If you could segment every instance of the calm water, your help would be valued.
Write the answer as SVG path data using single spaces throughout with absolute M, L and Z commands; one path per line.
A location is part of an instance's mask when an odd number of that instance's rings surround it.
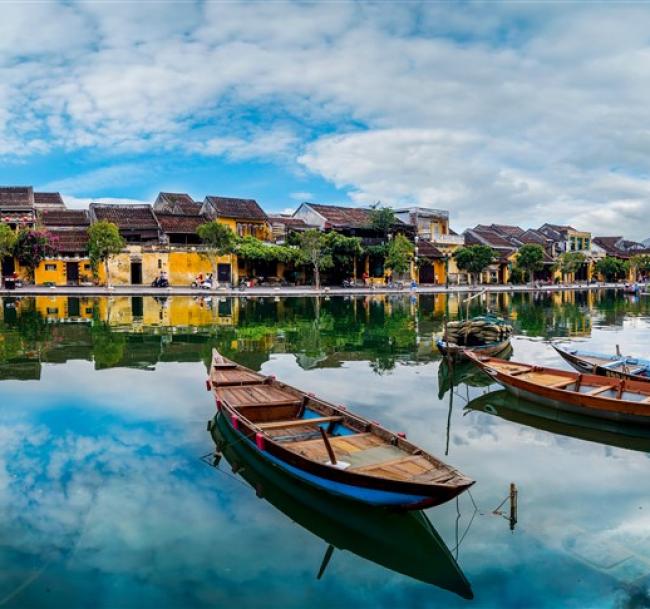
M 453 394 L 433 342 L 446 314 L 458 315 L 457 298 L 381 296 L 365 298 L 297 299 L 78 299 L 58 297 L 2 301 L 0 320 L 0 607 L 390 607 L 650 607 L 650 439 L 543 420 L 496 394 L 471 369 L 456 369 Z M 323 502 L 259 471 L 229 451 L 215 469 L 211 456 L 215 447 L 205 423 L 214 415 L 213 401 L 205 389 L 206 366 L 213 346 L 244 364 L 341 403 L 408 436 L 477 480 L 471 494 L 415 517 L 368 515 L 332 502 Z M 610 351 L 616 343 L 628 354 L 650 355 L 650 300 L 602 294 L 491 295 L 486 304 L 514 320 L 514 358 L 564 367 L 547 341 L 554 336 Z M 512 531 L 507 503 L 495 514 L 513 481 L 518 487 L 518 521 Z

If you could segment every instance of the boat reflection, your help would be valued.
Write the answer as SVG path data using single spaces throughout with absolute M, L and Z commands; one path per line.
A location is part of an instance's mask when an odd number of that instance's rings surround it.
M 644 452 L 650 452 L 650 430 L 641 426 L 615 422 L 549 408 L 514 396 L 505 390 L 499 390 L 481 396 L 470 401 L 465 408 L 466 411 L 481 411 L 517 423 L 556 434 L 610 446 Z
M 236 473 L 255 489 L 257 494 L 298 524 L 326 542 L 328 546 L 317 576 L 322 578 L 334 549 L 346 550 L 391 570 L 450 591 L 466 599 L 474 598 L 471 587 L 451 553 L 423 512 L 399 512 L 364 506 L 318 492 L 294 479 L 275 467 L 261 460 L 246 446 L 239 442 L 219 414 L 211 423 L 211 433 L 217 449 L 215 466 L 222 454 Z
M 462 385 L 473 387 L 486 387 L 495 383 L 491 378 L 480 370 L 470 361 L 451 362 L 445 356 L 440 363 L 438 370 L 438 398 L 441 399 L 445 396 L 447 392 Z M 510 347 L 498 356 L 504 359 L 509 359 L 513 352 L 512 347 Z

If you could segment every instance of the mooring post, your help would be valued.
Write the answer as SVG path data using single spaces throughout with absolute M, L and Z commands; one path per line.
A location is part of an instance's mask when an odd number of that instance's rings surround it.
M 517 507 L 518 491 L 516 486 L 514 482 L 510 484 L 510 530 L 514 531 L 515 526 L 517 523 Z

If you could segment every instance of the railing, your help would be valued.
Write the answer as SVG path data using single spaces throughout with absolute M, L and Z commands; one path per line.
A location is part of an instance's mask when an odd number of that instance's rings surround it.
M 465 242 L 464 236 L 460 235 L 442 234 L 436 233 L 422 232 L 418 234 L 418 235 L 421 240 L 429 241 L 434 244 L 457 245 L 463 245 Z

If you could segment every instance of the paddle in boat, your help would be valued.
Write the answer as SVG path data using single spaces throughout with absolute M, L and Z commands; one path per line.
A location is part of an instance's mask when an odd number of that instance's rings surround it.
M 457 496 L 473 484 L 473 480 L 408 441 L 404 434 L 391 432 L 375 422 L 349 412 L 342 406 L 337 406 L 278 381 L 274 377 L 261 375 L 226 358 L 214 350 L 208 387 L 213 392 L 219 414 L 243 442 L 258 451 L 260 456 L 283 471 L 320 490 L 370 505 L 387 506 L 403 509 L 418 509 L 443 503 Z
M 650 360 L 643 359 L 615 354 L 607 354 L 570 348 L 564 349 L 556 345 L 552 345 L 559 354 L 578 371 L 614 378 L 629 379 L 644 382 L 650 382 Z
M 626 379 L 611 379 L 596 375 L 580 373 L 480 356 L 468 352 L 467 357 L 485 372 L 514 395 L 557 409 L 611 420 L 637 423 L 645 425 L 650 425 L 650 384 Z

